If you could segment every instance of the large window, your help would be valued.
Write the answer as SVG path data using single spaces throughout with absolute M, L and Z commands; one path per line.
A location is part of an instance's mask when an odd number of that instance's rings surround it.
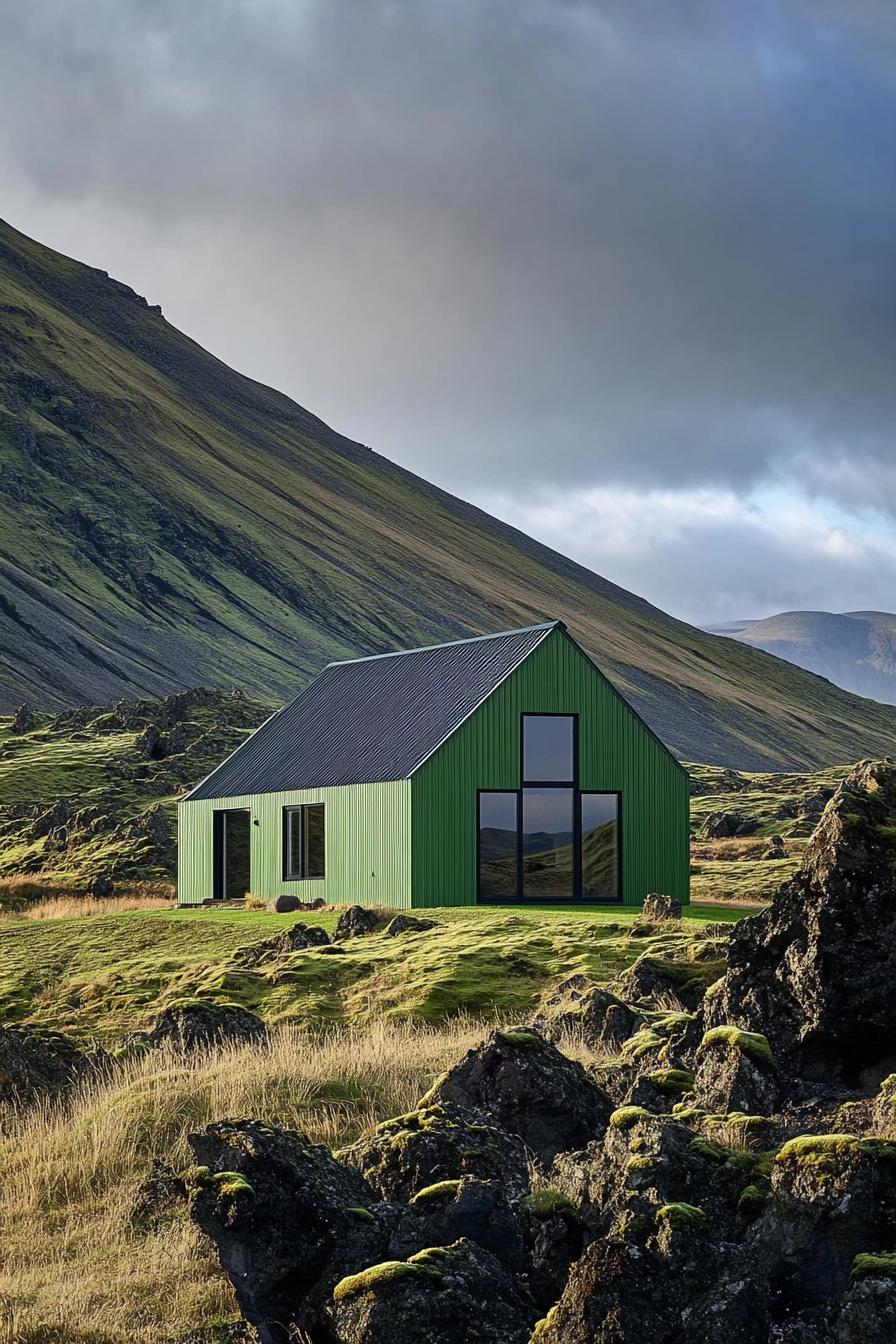
M 283 880 L 318 879 L 325 877 L 325 845 L 324 804 L 317 803 L 283 808 Z
M 579 786 L 578 719 L 574 714 L 525 714 L 521 717 L 520 780 L 516 790 L 480 791 L 478 798 L 478 897 L 480 901 L 570 902 L 576 900 L 612 903 L 621 901 L 621 795 L 615 792 L 582 791 Z
M 575 895 L 575 864 L 574 791 L 570 788 L 524 788 L 522 792 L 523 825 L 522 823 L 523 899 L 571 901 Z
M 519 794 L 515 792 L 480 792 L 479 797 L 479 891 L 481 899 L 503 902 L 516 900 L 518 895 L 519 838 L 518 819 Z
M 615 793 L 583 792 L 581 797 L 581 843 L 582 895 L 585 900 L 615 902 L 621 899 L 619 888 L 619 795 Z
M 576 780 L 576 718 L 571 715 L 524 714 L 522 720 L 522 744 L 523 782 L 533 784 L 562 783 L 572 785 Z

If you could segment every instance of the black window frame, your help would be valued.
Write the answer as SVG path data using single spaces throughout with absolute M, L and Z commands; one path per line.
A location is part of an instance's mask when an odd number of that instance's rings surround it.
M 614 905 L 623 903 L 623 795 L 622 790 L 598 789 L 579 789 L 577 793 L 577 821 L 580 850 L 578 870 L 580 884 L 582 880 L 582 857 L 581 848 L 583 841 L 582 812 L 582 801 L 584 797 L 593 795 L 604 796 L 614 796 L 616 800 L 616 883 L 617 899 L 613 901 L 604 899 L 590 899 L 582 898 L 582 903 L 590 905 Z
M 480 794 L 515 794 L 517 801 L 517 894 L 512 905 L 550 906 L 551 902 L 543 897 L 525 897 L 524 892 L 523 841 L 523 795 L 526 788 L 573 790 L 574 866 L 573 896 L 556 901 L 558 907 L 568 904 L 611 907 L 623 903 L 623 790 L 590 788 L 582 789 L 580 779 L 580 747 L 579 714 L 567 711 L 546 712 L 527 710 L 519 714 L 518 784 L 512 788 L 477 788 L 475 798 L 475 884 L 477 904 L 503 905 L 508 902 L 482 894 L 481 874 Z M 585 898 L 583 894 L 582 853 L 582 797 L 585 793 L 615 796 L 617 817 L 617 899 L 613 900 Z M 524 736 L 524 720 L 529 717 L 570 718 L 573 722 L 573 779 L 568 781 L 527 779 L 525 775 Z
M 579 714 L 564 712 L 552 712 L 524 711 L 520 713 L 519 728 L 519 787 L 545 788 L 558 787 L 572 788 L 577 791 L 579 787 Z M 525 771 L 525 722 L 526 718 L 559 718 L 572 720 L 572 778 L 563 780 L 546 780 L 538 778 L 527 778 Z
M 281 836 L 282 842 L 282 881 L 287 882 L 310 881 L 323 881 L 326 876 L 326 816 L 325 803 L 321 800 L 292 805 L 285 805 L 282 810 Z M 320 808 L 323 815 L 323 844 L 324 852 L 323 871 L 319 873 L 309 873 L 304 870 L 306 866 L 306 846 L 305 839 L 306 811 L 311 808 Z M 291 848 L 290 844 L 292 824 L 292 818 L 298 815 L 300 828 L 298 845 L 301 871 L 291 872 Z

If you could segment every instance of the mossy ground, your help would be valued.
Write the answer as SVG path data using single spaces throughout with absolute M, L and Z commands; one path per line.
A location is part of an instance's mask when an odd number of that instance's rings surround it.
M 252 970 L 237 965 L 232 954 L 290 926 L 293 917 L 252 910 L 149 910 L 77 920 L 14 921 L 0 928 L 0 1010 L 6 1021 L 25 1021 L 87 1037 L 112 1040 L 151 1021 L 162 1008 L 192 997 L 239 1003 L 274 1023 L 293 1023 L 313 1029 L 344 1022 L 410 1017 L 435 1023 L 463 1015 L 492 1019 L 524 1018 L 548 988 L 578 970 L 602 981 L 612 979 L 644 950 L 644 939 L 629 936 L 636 911 L 526 911 L 496 908 L 430 911 L 437 927 L 412 940 L 376 934 L 344 943 L 345 953 L 337 959 L 309 949 Z M 664 954 L 685 961 L 703 946 L 702 924 L 717 917 L 715 910 L 692 907 L 678 930 L 663 937 Z M 301 915 L 302 921 L 333 930 L 337 917 L 333 911 Z

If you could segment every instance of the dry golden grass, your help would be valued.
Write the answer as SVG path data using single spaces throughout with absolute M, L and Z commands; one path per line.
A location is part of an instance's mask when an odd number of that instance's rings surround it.
M 97 898 L 75 892 L 47 893 L 36 897 L 32 894 L 26 898 L 28 903 L 0 913 L 0 922 L 10 922 L 20 919 L 38 920 L 109 915 L 144 909 L 169 909 L 175 906 L 175 898 L 169 884 L 145 882 L 126 887 L 120 894 L 103 898 Z M 0 879 L 0 905 L 4 892 L 9 890 L 15 898 L 14 884 L 17 879 Z
M 274 1034 L 269 1047 L 227 1048 L 185 1059 L 167 1050 L 121 1064 L 111 1078 L 89 1080 L 64 1105 L 43 1103 L 5 1120 L 0 1155 L 0 1343 L 158 1344 L 236 1313 L 233 1295 L 211 1252 L 182 1213 L 152 1231 L 132 1226 L 131 1212 L 138 1186 L 157 1157 L 180 1169 L 191 1162 L 185 1135 L 217 1119 L 249 1116 L 299 1130 L 311 1140 L 335 1147 L 349 1142 L 383 1119 L 410 1109 L 434 1077 L 483 1036 L 483 1024 L 461 1021 L 440 1027 L 384 1025 L 362 1035 L 346 1031 L 312 1038 L 288 1030 Z

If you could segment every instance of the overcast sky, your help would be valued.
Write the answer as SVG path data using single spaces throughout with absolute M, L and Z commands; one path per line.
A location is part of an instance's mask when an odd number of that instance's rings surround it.
M 896 9 L 886 0 L 214 0 L 0 0 L 0 214 L 22 230 L 130 282 L 175 323 L 234 366 L 281 389 L 346 433 L 530 531 L 677 615 L 696 621 L 757 616 L 788 608 L 896 609 Z

